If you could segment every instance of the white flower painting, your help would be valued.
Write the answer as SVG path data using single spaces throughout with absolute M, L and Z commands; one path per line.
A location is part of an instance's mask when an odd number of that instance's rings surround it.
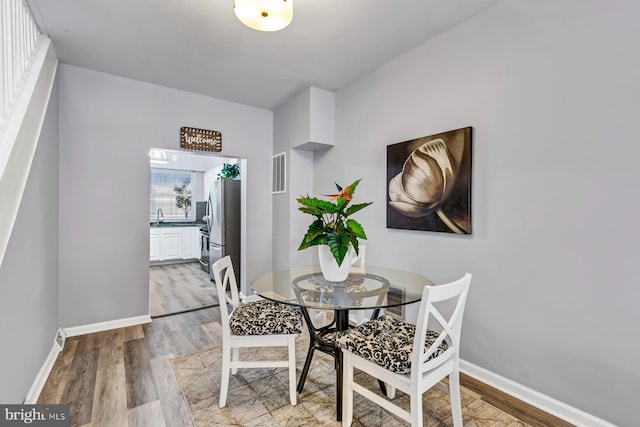
M 443 232 L 461 234 L 471 234 L 471 143 L 472 127 L 464 128 L 424 137 L 387 146 L 387 228 L 393 228 Z

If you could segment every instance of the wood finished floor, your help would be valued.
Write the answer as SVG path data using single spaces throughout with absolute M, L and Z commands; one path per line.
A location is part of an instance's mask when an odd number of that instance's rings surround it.
M 149 282 L 150 290 L 150 313 L 153 318 L 211 306 L 218 304 L 214 282 L 210 280 L 209 274 L 201 268 L 199 262 L 182 263 L 151 266 Z
M 149 324 L 84 335 L 68 339 L 54 366 L 38 400 L 40 404 L 57 404 L 62 403 L 70 405 L 71 426 L 112 427 L 132 427 L 137 426 L 170 427 L 193 426 L 187 407 L 175 378 L 169 359 L 221 344 L 220 338 L 219 307 L 214 307 L 155 319 Z M 572 425 L 524 403 L 467 376 L 461 375 L 461 384 L 479 395 L 485 401 L 534 427 L 569 427 Z
M 69 338 L 58 358 L 37 402 L 51 404 L 64 403 L 70 405 L 71 426 L 170 426 L 192 426 L 190 416 L 170 364 L 170 358 L 198 351 L 208 347 L 221 344 L 214 339 L 218 334 L 208 332 L 207 328 L 219 325 L 219 309 L 215 307 L 154 319 L 151 324 L 136 326 Z

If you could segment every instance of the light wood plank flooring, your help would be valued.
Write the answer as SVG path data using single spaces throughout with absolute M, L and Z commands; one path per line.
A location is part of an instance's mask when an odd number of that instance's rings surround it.
M 47 404 L 70 403 L 71 426 L 96 426 L 123 427 L 143 426 L 193 427 L 190 416 L 171 367 L 170 358 L 191 353 L 220 344 L 219 308 L 215 307 L 154 319 L 151 324 L 119 329 L 69 338 L 58 358 L 37 403 Z M 481 396 L 483 400 L 533 427 L 570 427 L 571 425 L 467 376 L 461 375 L 461 384 Z
M 183 263 L 151 266 L 149 283 L 150 289 L 150 311 L 151 317 L 158 317 L 213 306 L 218 304 L 214 282 L 210 280 L 209 274 L 201 268 L 199 262 Z
M 57 360 L 39 398 L 38 403 L 54 404 L 63 403 L 70 405 L 71 426 L 170 426 L 193 426 L 169 360 L 174 356 L 192 353 L 222 343 L 215 341 L 219 334 L 207 332 L 209 328 L 219 327 L 219 308 L 210 308 L 154 319 L 151 324 L 118 329 L 68 338 Z

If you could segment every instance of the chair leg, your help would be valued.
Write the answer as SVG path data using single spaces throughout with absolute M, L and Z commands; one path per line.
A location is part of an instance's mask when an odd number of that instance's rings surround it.
M 343 352 L 343 375 L 342 398 L 343 402 L 342 407 L 342 427 L 350 427 L 352 422 L 353 414 L 353 388 L 352 386 L 354 374 L 353 366 L 351 364 L 350 356 L 348 352 Z
M 240 348 L 237 347 L 233 348 L 233 361 L 236 362 L 238 362 L 239 358 L 239 349 Z M 232 369 L 232 374 L 235 375 L 237 374 L 238 370 L 237 365 L 234 363 L 234 365 Z
M 295 347 L 295 336 L 288 337 L 288 357 L 289 367 L 289 387 L 290 399 L 291 405 L 297 405 L 296 376 L 296 370 Z
M 412 390 L 410 398 L 410 407 L 411 423 L 411 427 L 422 427 L 423 425 L 422 396 L 418 390 Z
M 390 399 L 391 399 L 395 398 L 396 392 L 396 388 L 393 386 L 388 384 L 384 384 L 386 385 L 386 396 Z
M 453 422 L 454 427 L 463 427 L 462 417 L 461 402 L 460 391 L 459 374 L 457 369 L 453 369 L 455 370 L 449 375 L 449 387 L 451 406 Z
M 229 382 L 229 376 L 231 357 L 231 349 L 227 346 L 223 346 L 221 377 L 220 390 L 219 407 L 222 408 L 226 406 L 226 401 Z

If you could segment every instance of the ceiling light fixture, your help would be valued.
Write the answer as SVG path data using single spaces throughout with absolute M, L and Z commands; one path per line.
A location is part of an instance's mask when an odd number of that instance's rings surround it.
M 234 0 L 234 10 L 235 14 L 240 21 L 247 26 L 253 29 L 261 31 L 277 31 L 283 29 L 291 22 L 293 15 L 293 0 Z
M 162 164 L 166 164 L 168 163 L 167 156 L 166 152 L 162 150 L 152 149 L 149 151 L 150 163 Z

